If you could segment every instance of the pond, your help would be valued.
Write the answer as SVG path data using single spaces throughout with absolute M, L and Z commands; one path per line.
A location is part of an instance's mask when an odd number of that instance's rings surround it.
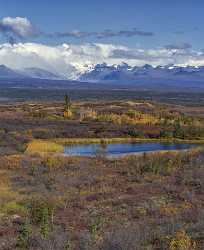
M 120 143 L 98 144 L 78 144 L 66 145 L 64 148 L 64 153 L 65 155 L 76 156 L 94 156 L 101 155 L 114 157 L 128 155 L 126 154 L 140 153 L 156 151 L 160 151 L 179 150 L 189 149 L 197 146 L 196 144 L 184 143 L 178 143 L 156 142 L 139 142 L 135 143 Z

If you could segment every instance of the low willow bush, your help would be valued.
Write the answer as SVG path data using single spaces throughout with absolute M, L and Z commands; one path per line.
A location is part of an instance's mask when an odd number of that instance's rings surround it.
M 149 173 L 157 175 L 168 175 L 179 169 L 184 168 L 186 164 L 187 164 L 193 160 L 191 159 L 196 159 L 196 155 L 199 154 L 199 150 L 193 150 L 189 152 L 180 152 L 174 151 L 176 152 L 145 153 L 143 155 L 137 156 L 139 155 L 134 155 L 125 157 L 122 161 L 115 160 L 115 163 L 117 167 L 123 171 L 123 173 L 129 176 L 138 176 L 143 175 L 147 173 Z M 124 168 L 124 165 L 128 167 Z

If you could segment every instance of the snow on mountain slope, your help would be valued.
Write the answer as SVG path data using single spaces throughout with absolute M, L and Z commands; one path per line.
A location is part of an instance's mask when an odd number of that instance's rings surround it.
M 83 74 L 81 74 L 78 80 L 82 81 L 101 82 L 114 82 L 133 83 L 138 81 L 142 84 L 144 82 L 163 82 L 167 81 L 176 82 L 190 82 L 188 81 L 195 82 L 204 82 L 204 66 L 198 67 L 189 66 L 183 67 L 170 65 L 153 67 L 153 66 L 147 64 L 141 67 L 136 66 L 132 67 L 124 63 L 120 65 L 108 65 L 104 63 L 102 64 L 97 64 L 93 69 L 88 71 Z
M 68 68 L 67 72 L 64 76 L 39 68 L 27 68 L 19 70 L 14 70 L 7 67 L 3 65 L 0 65 L 0 79 L 12 79 L 16 80 L 21 79 L 32 79 L 32 82 L 38 79 L 43 79 L 47 80 L 47 86 L 49 86 L 49 81 L 53 80 L 56 81 L 55 85 L 59 87 L 61 83 L 57 80 L 69 80 L 73 81 L 73 79 L 79 82 L 102 83 L 107 85 L 107 87 L 109 83 L 116 85 L 130 85 L 136 87 L 141 87 L 145 89 L 165 89 L 172 88 L 176 89 L 178 88 L 182 89 L 189 88 L 200 88 L 204 89 L 204 66 L 197 67 L 191 66 L 182 67 L 180 66 L 170 65 L 153 67 L 153 66 L 147 64 L 143 66 L 130 66 L 125 63 L 118 65 L 108 65 L 106 63 L 91 65 L 86 65 L 80 70 L 75 67 Z

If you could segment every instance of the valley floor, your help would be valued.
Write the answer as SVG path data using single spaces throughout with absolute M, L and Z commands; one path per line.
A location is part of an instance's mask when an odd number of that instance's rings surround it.
M 55 101 L 38 102 L 5 103 L 0 105 L 0 249 L 4 250 L 13 249 L 98 250 L 146 250 L 155 249 L 183 250 L 204 249 L 204 157 L 202 144 L 204 139 L 203 107 L 180 105 L 165 104 L 153 101 L 142 101 L 138 99 L 122 101 L 73 101 L 67 110 L 67 103 Z M 200 143 L 200 147 L 185 151 L 159 152 L 109 159 L 100 154 L 95 157 L 67 157 L 55 153 L 61 151 L 64 144 L 72 142 L 84 143 L 96 140 L 103 141 L 112 138 L 118 138 L 117 140 L 181 141 L 196 142 Z

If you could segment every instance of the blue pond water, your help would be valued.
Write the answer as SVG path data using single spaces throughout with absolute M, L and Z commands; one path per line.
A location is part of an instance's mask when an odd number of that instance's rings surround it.
M 114 156 L 116 157 L 134 153 L 147 152 L 153 151 L 174 150 L 179 150 L 188 149 L 196 146 L 195 144 L 181 143 L 175 143 L 155 142 L 145 142 L 141 143 L 121 143 L 99 144 L 80 144 L 66 145 L 64 149 L 64 154 L 72 156 L 95 156 L 101 154 L 108 156 Z

